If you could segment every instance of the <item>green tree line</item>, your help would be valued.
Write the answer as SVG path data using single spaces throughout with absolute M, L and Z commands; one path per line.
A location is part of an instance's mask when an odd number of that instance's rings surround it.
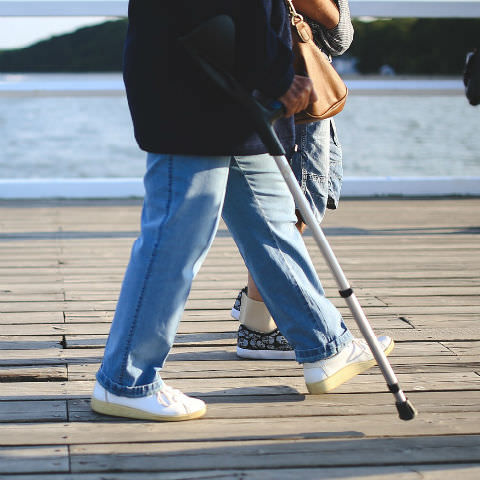
M 360 73 L 377 73 L 382 65 L 388 64 L 399 74 L 459 74 L 462 70 L 466 52 L 475 47 L 480 47 L 480 19 L 393 19 L 368 22 L 354 21 L 355 33 L 353 44 L 347 54 L 357 59 L 357 67 Z M 28 47 L 0 52 L 0 72 L 104 72 L 121 70 L 123 43 L 127 26 L 126 19 L 106 22 L 96 26 L 82 28 L 70 34 L 56 36 Z
M 355 21 L 355 37 L 348 54 L 358 59 L 357 67 L 360 73 L 376 73 L 382 65 L 388 64 L 399 74 L 459 74 L 463 68 L 466 53 L 474 47 L 480 48 L 480 19 L 396 19 L 394 20 L 379 20 L 367 23 Z
M 70 34 L 56 36 L 25 48 L 0 51 L 0 72 L 108 72 L 121 70 L 123 45 L 127 27 L 127 20 L 107 21 L 99 25 L 81 28 Z

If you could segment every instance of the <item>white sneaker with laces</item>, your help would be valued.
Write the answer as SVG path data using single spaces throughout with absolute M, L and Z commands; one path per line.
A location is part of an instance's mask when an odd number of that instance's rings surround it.
M 376 362 L 365 339 L 355 339 L 335 355 L 326 359 L 311 363 L 303 363 L 305 383 L 310 394 L 321 394 L 329 392 L 350 379 L 375 365 Z M 385 354 L 387 355 L 394 349 L 394 342 L 389 336 L 379 336 L 378 340 Z
M 203 416 L 206 412 L 206 405 L 202 400 L 190 397 L 164 383 L 160 390 L 151 395 L 144 397 L 133 398 L 114 395 L 103 388 L 97 381 L 95 385 L 91 401 L 91 407 L 95 412 L 107 415 L 148 420 L 163 421 L 177 421 L 194 419 Z

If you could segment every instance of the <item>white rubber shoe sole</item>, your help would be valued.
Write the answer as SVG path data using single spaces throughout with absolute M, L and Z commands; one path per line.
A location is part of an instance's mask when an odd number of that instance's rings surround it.
M 295 352 L 292 350 L 287 351 L 275 350 L 256 350 L 244 349 L 237 346 L 237 356 L 247 359 L 262 360 L 295 360 Z
M 175 416 L 169 415 L 160 415 L 126 406 L 116 404 L 108 402 L 104 402 L 93 397 L 91 400 L 91 406 L 92 410 L 98 413 L 111 416 L 122 417 L 137 419 L 159 421 L 179 421 L 190 420 L 202 417 L 206 412 L 206 407 L 192 413 L 176 415 Z

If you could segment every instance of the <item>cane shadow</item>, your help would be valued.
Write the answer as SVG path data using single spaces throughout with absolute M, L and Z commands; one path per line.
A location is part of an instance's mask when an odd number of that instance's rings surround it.
M 260 394 L 257 389 L 251 388 L 252 392 L 243 396 L 233 392 L 236 389 L 230 389 L 232 395 L 228 397 L 228 393 L 222 396 L 222 393 L 229 390 L 210 392 L 208 396 L 198 395 L 207 405 L 222 404 L 246 404 L 263 404 L 276 403 L 293 404 L 302 403 L 307 397 L 306 395 L 298 392 L 294 389 L 290 389 L 292 393 L 278 393 L 267 395 Z M 245 393 L 248 389 L 243 389 Z
M 267 386 L 243 387 L 228 388 L 219 390 L 211 391 L 206 395 L 199 392 L 188 392 L 193 396 L 201 397 L 207 404 L 224 403 L 238 404 L 259 403 L 279 403 L 277 402 L 294 403 L 305 401 L 306 396 L 294 388 L 287 386 Z

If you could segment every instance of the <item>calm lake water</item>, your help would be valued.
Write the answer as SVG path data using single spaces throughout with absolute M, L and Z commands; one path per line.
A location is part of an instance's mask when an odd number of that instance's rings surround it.
M 125 97 L 118 92 L 122 87 L 119 75 L 0 76 L 0 178 L 125 177 L 139 177 L 144 173 L 144 155 L 135 144 Z M 368 94 L 368 88 L 381 88 L 372 81 L 363 80 L 357 94 L 353 85 L 345 110 L 337 117 L 337 129 L 344 151 L 345 176 L 480 176 L 480 107 L 471 107 L 453 83 L 429 81 L 420 91 L 410 92 L 411 84 L 403 83 L 407 88 L 402 94 Z M 403 87 L 401 78 L 390 85 L 393 90 Z M 434 88 L 443 93 L 429 93 Z M 61 96 L 51 94 L 59 91 L 63 92 Z

